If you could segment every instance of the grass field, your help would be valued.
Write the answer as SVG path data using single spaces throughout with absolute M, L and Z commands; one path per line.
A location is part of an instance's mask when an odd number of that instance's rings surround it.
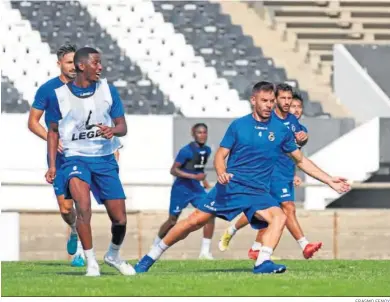
M 251 271 L 253 263 L 249 261 L 234 260 L 200 261 L 160 261 L 146 274 L 127 277 L 121 276 L 113 269 L 105 265 L 101 265 L 102 276 L 97 278 L 84 278 L 85 268 L 73 268 L 66 262 L 2 262 L 2 296 L 9 296 L 356 296 L 387 296 L 390 292 L 390 261 L 283 261 L 288 267 L 287 273 L 279 275 L 253 275 Z

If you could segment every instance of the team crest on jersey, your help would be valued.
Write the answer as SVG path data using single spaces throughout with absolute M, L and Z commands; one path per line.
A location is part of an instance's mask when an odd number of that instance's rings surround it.
M 269 141 L 274 141 L 275 139 L 275 137 L 274 132 L 270 132 L 268 137 Z
M 291 129 L 294 133 L 296 130 L 296 128 L 294 124 L 291 125 Z

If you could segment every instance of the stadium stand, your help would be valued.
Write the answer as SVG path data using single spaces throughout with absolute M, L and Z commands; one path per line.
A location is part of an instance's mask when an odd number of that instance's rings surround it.
M 19 65 L 16 69 L 12 66 L 8 69 L 23 70 L 20 65 L 23 64 L 28 73 L 32 73 L 30 77 L 24 81 L 19 81 L 26 83 L 30 81 L 35 84 L 27 92 L 29 102 L 31 101 L 36 88 L 51 76 L 57 75 L 58 71 L 55 67 L 56 58 L 53 54 L 60 45 L 66 42 L 70 42 L 80 46 L 94 46 L 104 53 L 105 77 L 116 86 L 122 98 L 127 113 L 148 114 L 173 114 L 176 108 L 162 93 L 152 81 L 143 75 L 139 67 L 123 54 L 115 41 L 99 25 L 78 2 L 46 2 L 42 1 L 36 2 L 11 2 L 13 9 L 8 11 L 13 18 L 8 18 L 6 25 L 10 31 L 8 36 L 18 36 L 14 33 L 25 35 L 16 42 L 21 50 L 19 56 L 13 52 L 11 45 L 7 44 L 5 51 L 5 56 L 13 56 L 13 63 Z M 40 77 L 35 74 L 36 69 L 43 70 L 48 70 L 48 72 L 41 72 Z M 31 60 L 26 60 L 26 53 L 36 60 L 33 65 Z M 24 31 L 14 32 L 19 25 L 23 25 Z M 25 92 L 25 88 L 20 86 L 19 90 Z M 43 53 L 40 48 L 46 48 Z M 34 52 L 29 50 L 34 47 Z M 29 40 L 30 36 L 34 38 Z M 21 14 L 24 19 L 20 18 Z
M 24 113 L 28 111 L 30 107 L 27 101 L 22 98 L 22 95 L 18 91 L 12 84 L 9 79 L 9 78 L 2 75 L 1 78 L 1 111 L 8 113 Z
M 236 90 L 229 88 L 226 79 L 218 78 L 214 68 L 206 66 L 203 58 L 195 55 L 192 45 L 186 43 L 183 35 L 176 33 L 171 23 L 165 22 L 161 13 L 155 11 L 152 1 L 132 2 L 115 2 L 108 4 L 85 1 L 86 8 L 117 41 L 126 54 L 138 63 L 143 72 L 147 73 L 152 80 L 157 83 L 163 92 L 168 95 L 175 105 L 186 116 L 206 116 L 219 117 L 240 116 L 250 111 L 248 102 L 241 102 Z
M 389 77 L 390 59 L 390 45 L 344 45 L 349 52 L 355 59 L 367 72 L 370 76 L 386 94 L 390 97 Z
M 370 0 L 356 1 L 335 0 L 333 1 L 262 1 L 256 2 L 256 8 L 260 10 L 265 9 L 268 14 L 274 28 L 277 28 L 286 38 L 288 36 L 296 41 L 296 47 L 304 52 L 315 70 L 331 77 L 333 56 L 332 52 L 334 44 L 380 44 L 385 45 L 390 43 L 390 1 L 374 1 Z
M 230 87 L 237 90 L 241 99 L 248 100 L 251 86 L 260 79 L 278 82 L 287 82 L 299 89 L 298 81 L 293 80 L 289 80 L 284 69 L 275 67 L 273 60 L 264 56 L 261 48 L 255 47 L 252 38 L 243 34 L 241 26 L 233 25 L 229 16 L 220 12 L 220 3 L 211 3 L 207 1 L 177 1 L 173 2 L 165 1 L 153 1 L 155 9 L 163 14 L 165 20 L 171 22 L 174 26 L 176 31 L 184 35 L 187 42 L 193 46 L 197 56 L 202 56 L 207 66 L 215 67 L 218 76 L 226 78 Z M 325 115 L 320 104 L 316 102 L 310 102 L 307 92 L 303 91 L 303 94 L 306 101 L 305 108 L 305 116 L 321 116 Z

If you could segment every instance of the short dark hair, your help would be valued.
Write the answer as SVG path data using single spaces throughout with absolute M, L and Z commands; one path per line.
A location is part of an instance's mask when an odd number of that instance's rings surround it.
M 56 53 L 57 57 L 58 60 L 62 59 L 66 54 L 76 52 L 76 46 L 72 44 L 67 43 L 62 45 L 58 48 L 58 49 Z
M 302 95 L 297 92 L 294 92 L 293 95 L 293 97 L 291 97 L 295 100 L 299 100 L 301 103 L 303 107 L 304 104 Z
M 74 57 L 74 63 L 76 71 L 77 72 L 81 72 L 78 65 L 84 60 L 88 58 L 90 54 L 99 54 L 99 51 L 91 47 L 84 47 L 77 50 Z
M 193 133 L 197 128 L 202 127 L 204 127 L 207 131 L 208 129 L 208 128 L 206 124 L 204 123 L 195 123 L 197 124 L 193 125 L 192 129 Z
M 279 83 L 281 84 L 276 85 L 275 92 L 275 96 L 278 97 L 280 91 L 288 91 L 292 93 L 290 94 L 293 94 L 293 90 L 292 86 L 288 85 L 290 84 L 283 83 Z
M 253 86 L 252 91 L 252 95 L 254 95 L 259 92 L 262 91 L 274 91 L 274 87 L 275 88 L 273 83 L 265 81 L 260 81 Z

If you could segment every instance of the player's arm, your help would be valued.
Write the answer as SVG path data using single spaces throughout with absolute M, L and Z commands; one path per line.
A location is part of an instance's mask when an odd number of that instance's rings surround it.
M 176 177 L 191 179 L 199 180 L 199 181 L 204 179 L 205 175 L 204 173 L 196 174 L 187 173 L 181 169 L 182 165 L 182 163 L 177 161 L 175 161 L 172 166 L 170 170 L 170 174 Z
M 326 184 L 339 193 L 343 193 L 349 191 L 350 187 L 345 178 L 339 177 L 333 177 L 328 174 L 317 166 L 316 164 L 306 157 L 303 154 L 299 149 L 297 149 L 289 154 L 295 162 L 298 168 L 299 168 L 307 174 L 325 184 Z
M 125 136 L 127 133 L 127 124 L 124 116 L 113 119 L 113 120 L 115 127 L 112 128 L 113 135 L 119 137 Z
M 47 145 L 49 161 L 49 168 L 47 173 L 46 174 L 46 179 L 49 183 L 53 183 L 54 179 L 56 175 L 56 159 L 59 140 L 58 125 L 58 123 L 51 122 L 49 128 L 49 130 L 47 136 Z
M 308 132 L 305 126 L 304 126 L 300 124 L 301 129 L 300 131 L 295 133 L 295 137 L 298 145 L 301 147 L 305 146 L 307 143 L 309 138 L 308 136 Z
M 43 110 L 37 109 L 33 107 L 32 107 L 29 113 L 28 124 L 28 129 L 33 133 L 39 137 L 46 141 L 47 139 L 47 132 L 45 128 L 40 124 L 40 120 L 44 112 Z

